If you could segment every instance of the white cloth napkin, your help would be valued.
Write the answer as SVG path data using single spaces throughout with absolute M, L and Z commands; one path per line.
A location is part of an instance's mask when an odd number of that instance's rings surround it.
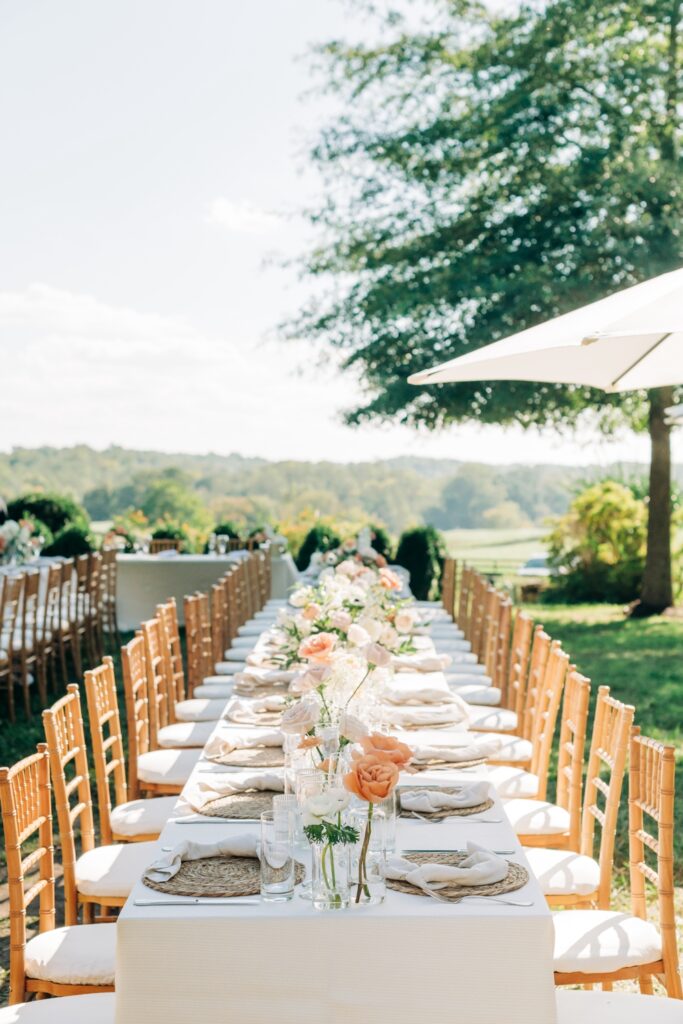
M 490 793 L 490 786 L 487 781 L 469 783 L 457 787 L 457 792 L 446 792 L 438 788 L 431 788 L 399 790 L 400 805 L 402 809 L 422 813 L 428 813 L 452 809 L 461 809 L 479 806 L 489 799 Z
M 256 771 L 242 770 L 212 775 L 211 780 L 199 780 L 191 785 L 183 800 L 198 812 L 207 804 L 219 798 L 251 790 L 284 792 L 284 771 L 280 770 L 260 770 Z
M 273 668 L 266 668 L 250 665 L 242 672 L 236 673 L 234 677 L 236 683 L 241 685 L 247 688 L 251 687 L 256 690 L 260 686 L 267 686 L 281 683 L 284 684 L 291 682 L 296 673 L 292 670 L 288 670 Z
M 204 749 L 204 758 L 211 759 L 226 755 L 237 749 L 268 747 L 282 747 L 284 735 L 280 730 L 257 730 L 253 729 L 242 731 L 223 731 L 211 736 Z
M 399 676 L 386 682 L 381 692 L 382 699 L 394 704 L 406 705 L 451 704 L 458 705 L 464 717 L 469 715 L 469 706 L 461 697 L 448 689 L 441 675 L 435 676 L 435 682 L 442 685 L 431 685 L 428 678 L 422 680 L 412 674 L 403 678 Z
M 462 743 L 456 742 L 455 738 L 443 744 L 415 742 L 411 741 L 410 745 L 413 752 L 413 763 L 424 763 L 434 760 L 438 760 L 455 763 L 493 756 L 501 748 L 502 738 L 492 733 L 490 737 L 480 737 L 475 740 L 463 733 Z
M 276 713 L 284 711 L 288 700 L 282 695 L 270 695 L 257 698 L 242 698 L 236 697 L 231 699 L 224 714 L 225 719 L 245 724 L 258 724 L 260 716 L 266 713 Z
M 170 851 L 164 853 L 150 865 L 145 873 L 151 880 L 158 882 L 166 882 L 176 875 L 183 861 L 189 861 L 221 856 L 258 857 L 258 842 L 255 834 L 247 833 L 222 839 L 212 843 L 200 843 L 189 840 L 179 843 Z
M 456 726 L 464 730 L 469 726 L 469 709 L 467 705 L 463 708 L 457 703 L 448 703 L 417 706 L 395 706 L 387 705 L 382 714 L 387 723 L 398 728 L 425 728 L 443 725 Z
M 449 654 L 420 654 L 419 652 L 414 654 L 398 655 L 394 655 L 392 662 L 394 668 L 398 671 L 430 672 L 443 671 L 451 665 L 452 659 Z
M 402 880 L 422 889 L 438 889 L 447 884 L 456 884 L 466 886 L 475 886 L 495 883 L 503 880 L 508 872 L 508 864 L 502 857 L 472 842 L 467 842 L 468 857 L 458 866 L 452 866 L 434 863 L 427 863 L 419 866 L 403 857 L 391 856 L 387 861 L 386 878 Z

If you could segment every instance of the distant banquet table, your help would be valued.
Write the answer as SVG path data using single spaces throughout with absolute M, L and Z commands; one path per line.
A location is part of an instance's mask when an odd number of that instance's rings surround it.
M 208 592 L 229 567 L 248 555 L 247 551 L 238 550 L 221 555 L 186 555 L 173 552 L 158 555 L 122 554 L 117 555 L 118 578 L 117 583 L 117 612 L 119 628 L 125 632 L 137 629 L 140 623 L 154 616 L 157 605 L 175 596 L 181 625 L 183 612 L 183 596 L 197 591 Z M 272 597 L 284 597 L 297 578 L 297 572 L 290 554 L 273 555 L 273 572 Z

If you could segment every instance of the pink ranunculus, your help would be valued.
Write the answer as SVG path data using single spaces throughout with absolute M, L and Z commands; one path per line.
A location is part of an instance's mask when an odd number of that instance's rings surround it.
M 339 609 L 332 614 L 330 618 L 330 623 L 332 627 L 346 633 L 352 625 L 352 619 L 350 614 L 343 609 Z
M 302 641 L 298 649 L 298 656 L 318 664 L 328 664 L 337 642 L 337 637 L 333 634 L 325 632 L 313 634 Z
M 389 665 L 391 661 L 391 653 L 379 644 L 373 642 L 366 645 L 362 651 L 368 663 L 375 667 L 385 667 Z
M 323 684 L 330 673 L 330 668 L 326 665 L 322 664 L 312 666 L 304 671 L 297 674 L 291 681 L 288 688 L 289 692 L 294 694 L 301 695 L 313 691 Z

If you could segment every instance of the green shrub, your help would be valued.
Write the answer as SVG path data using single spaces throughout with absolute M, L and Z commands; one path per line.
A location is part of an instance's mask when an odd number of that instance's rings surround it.
M 383 556 L 389 561 L 391 560 L 393 547 L 392 540 L 388 532 L 383 526 L 370 524 L 369 528 L 371 532 L 372 542 L 373 549 L 379 554 Z
M 225 521 L 217 524 L 214 528 L 212 532 L 218 535 L 226 535 L 232 539 L 240 539 L 240 533 L 236 524 L 232 521 Z
M 309 530 L 297 555 L 296 563 L 299 570 L 304 571 L 308 568 L 312 556 L 316 551 L 325 552 L 338 547 L 341 543 L 341 539 L 331 527 L 323 524 L 317 524 Z
M 65 527 L 57 533 L 52 543 L 43 550 L 42 554 L 69 558 L 88 553 L 94 550 L 94 540 L 87 527 L 76 525 L 70 525 Z
M 407 530 L 400 537 L 394 562 L 410 570 L 410 589 L 417 600 L 428 600 L 437 593 L 445 554 L 445 546 L 441 534 L 433 527 L 428 525 Z
M 188 551 L 191 546 L 190 538 L 186 529 L 179 524 L 169 521 L 164 521 L 156 525 L 152 531 L 151 536 L 151 540 L 172 540 L 181 542 L 181 546 L 182 550 Z
M 558 597 L 569 602 L 598 601 L 617 603 L 631 601 L 638 596 L 644 568 L 647 533 L 647 508 L 645 502 L 626 484 L 607 479 L 588 486 L 572 500 L 568 513 L 556 519 L 552 531 L 547 540 L 550 563 L 560 571 L 554 580 L 549 597 Z
M 68 525 L 78 526 L 87 532 L 89 520 L 85 509 L 75 501 L 66 496 L 48 492 L 44 493 L 30 493 L 13 500 L 8 505 L 8 517 L 17 520 L 31 516 L 43 523 L 55 537 Z

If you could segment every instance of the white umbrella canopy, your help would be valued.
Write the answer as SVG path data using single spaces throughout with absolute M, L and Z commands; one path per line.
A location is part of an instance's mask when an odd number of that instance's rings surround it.
M 683 267 L 614 294 L 435 367 L 408 377 L 411 384 L 424 384 L 486 380 L 520 380 L 592 386 L 610 392 L 653 388 L 683 383 Z

